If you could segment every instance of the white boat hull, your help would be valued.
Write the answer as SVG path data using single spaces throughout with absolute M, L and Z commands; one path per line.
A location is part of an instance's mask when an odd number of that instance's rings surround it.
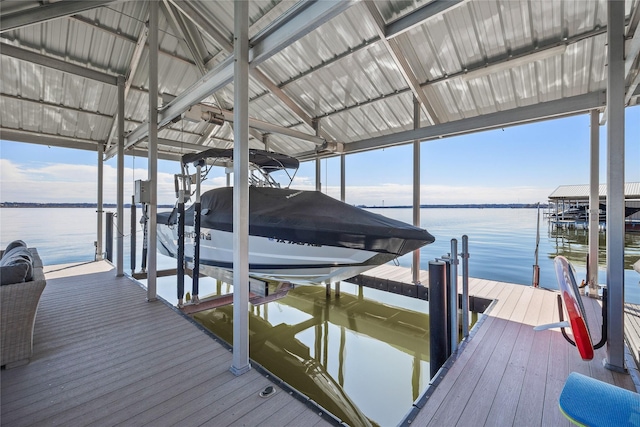
M 251 276 L 267 280 L 288 281 L 295 283 L 333 283 L 350 278 L 392 259 L 392 255 L 384 255 L 376 252 L 349 248 L 309 244 L 256 236 L 249 236 L 249 272 Z M 200 267 L 203 273 L 210 271 L 213 276 L 220 276 L 216 272 L 220 270 L 233 270 L 233 234 L 229 232 L 204 228 L 201 230 L 200 247 Z M 177 257 L 177 226 L 158 225 L 158 250 L 166 256 Z M 193 227 L 185 226 L 185 260 L 193 261 L 194 248 Z

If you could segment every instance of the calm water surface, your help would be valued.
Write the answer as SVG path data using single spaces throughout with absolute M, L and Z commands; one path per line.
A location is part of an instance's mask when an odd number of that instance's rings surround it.
M 413 402 L 425 389 L 429 380 L 429 339 L 427 302 L 341 283 L 342 297 L 326 299 L 321 286 L 298 286 L 285 298 L 260 306 L 252 307 L 250 315 L 250 352 L 253 359 L 352 425 L 396 425 L 409 411 Z M 461 252 L 461 235 L 469 235 L 469 276 L 527 285 L 531 285 L 536 239 L 537 209 L 422 209 L 420 223 L 436 237 L 436 242 L 421 249 L 421 266 L 427 270 L 429 261 L 450 252 L 450 239 L 457 238 Z M 25 240 L 29 246 L 37 247 L 44 263 L 49 265 L 93 261 L 95 251 L 95 209 L 62 208 L 0 209 L 0 247 L 15 239 Z M 585 261 L 588 248 L 587 230 L 556 231 L 550 228 L 541 214 L 539 256 L 540 286 L 556 289 L 553 257 L 564 254 L 575 265 L 579 280 L 586 275 Z M 630 267 L 640 256 L 640 234 L 627 234 L 625 254 L 625 300 L 640 303 L 640 276 Z M 200 313 L 195 319 L 224 339 L 231 343 L 232 308 L 226 307 Z M 175 277 L 158 278 L 158 294 L 172 303 L 176 302 Z M 200 281 L 201 296 L 232 292 L 232 286 L 207 279 Z M 407 222 L 412 222 L 411 209 L 372 209 L 372 211 Z M 130 213 L 125 209 L 125 270 L 130 271 L 129 240 Z M 606 234 L 600 232 L 600 283 L 606 283 L 604 251 Z M 158 269 L 175 267 L 173 259 L 158 254 Z M 138 226 L 137 241 L 139 271 L 142 234 Z M 411 255 L 399 259 L 400 265 L 411 266 Z M 190 280 L 187 276 L 185 290 L 190 290 Z

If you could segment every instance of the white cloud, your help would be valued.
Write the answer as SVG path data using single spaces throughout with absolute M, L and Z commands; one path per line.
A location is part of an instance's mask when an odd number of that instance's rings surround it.
M 42 163 L 34 166 L 14 163 L 6 159 L 0 159 L 0 202 L 54 202 L 59 203 L 72 202 L 95 203 L 97 199 L 97 166 L 85 165 Z M 528 203 L 545 202 L 553 189 L 530 187 L 502 187 L 423 185 L 421 189 L 421 204 L 512 203 Z M 412 185 L 387 183 L 382 185 L 346 186 L 346 203 L 358 205 L 412 205 Z M 173 175 L 168 173 L 158 173 L 158 204 L 173 204 L 175 200 Z M 117 194 L 117 169 L 110 165 L 104 165 L 104 203 L 115 203 Z M 125 203 L 129 202 L 134 191 L 134 181 L 139 179 L 146 180 L 148 175 L 147 170 L 143 168 L 125 168 L 125 181 L 124 185 Z M 314 180 L 304 176 L 299 176 L 294 179 L 293 188 L 308 190 L 315 190 Z M 226 185 L 226 176 L 210 178 L 203 183 L 203 190 Z M 323 187 L 322 191 L 335 198 L 340 199 L 340 186 Z
M 506 187 L 502 188 L 488 187 L 428 185 L 421 185 L 420 204 L 482 204 L 505 203 L 527 203 L 546 202 L 549 195 L 554 189 L 530 187 Z M 358 205 L 374 205 L 379 206 L 412 205 L 413 193 L 412 185 L 392 184 L 385 184 L 377 186 L 346 186 L 346 199 L 347 203 Z M 322 191 L 339 199 L 340 191 L 339 187 L 335 186 Z
M 35 165 L 16 164 L 6 159 L 0 159 L 0 201 L 7 202 L 34 202 L 43 203 L 47 202 L 60 203 L 74 202 L 79 203 L 95 203 L 97 199 L 97 166 L 69 164 L 54 164 L 46 163 Z M 173 179 L 173 175 L 166 173 L 158 173 L 158 204 L 174 204 L 175 198 Z M 117 195 L 117 170 L 109 165 L 104 165 L 103 203 L 115 203 Z M 147 170 L 138 168 L 134 170 L 125 167 L 124 199 L 127 204 L 134 191 L 134 181 L 138 179 L 147 179 Z

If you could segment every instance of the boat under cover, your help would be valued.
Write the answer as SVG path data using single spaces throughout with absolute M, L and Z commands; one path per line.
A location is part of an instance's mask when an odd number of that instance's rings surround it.
M 271 280 L 291 281 L 295 283 L 328 283 L 347 279 L 433 242 L 435 238 L 426 230 L 344 203 L 317 191 L 306 191 L 266 187 L 249 187 L 249 275 Z M 217 268 L 229 270 L 233 269 L 233 187 L 222 187 L 204 192 L 201 199 L 200 266 Z M 177 215 L 175 211 L 158 214 L 158 249 L 167 256 L 177 257 Z M 185 257 L 187 261 L 193 261 L 193 240 L 194 206 L 185 211 Z

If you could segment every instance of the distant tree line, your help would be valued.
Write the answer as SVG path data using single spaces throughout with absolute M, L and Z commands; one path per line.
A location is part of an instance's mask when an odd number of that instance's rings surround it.
M 538 207 L 538 203 L 531 204 L 511 203 L 503 203 L 501 204 L 426 204 L 420 205 L 420 208 L 534 208 Z M 412 208 L 411 205 L 380 206 L 375 205 L 358 205 L 358 207 L 365 208 L 387 209 L 392 208 Z M 550 204 L 544 203 L 545 204 L 540 203 L 539 208 L 548 208 Z
M 0 202 L 0 208 L 97 208 L 97 203 L 53 203 L 49 202 L 45 203 L 25 202 Z M 103 208 L 115 208 L 118 206 L 112 203 L 103 204 Z M 174 205 L 159 205 L 159 207 L 166 208 L 170 208 Z M 124 205 L 125 208 L 130 208 L 131 204 L 129 203 Z

